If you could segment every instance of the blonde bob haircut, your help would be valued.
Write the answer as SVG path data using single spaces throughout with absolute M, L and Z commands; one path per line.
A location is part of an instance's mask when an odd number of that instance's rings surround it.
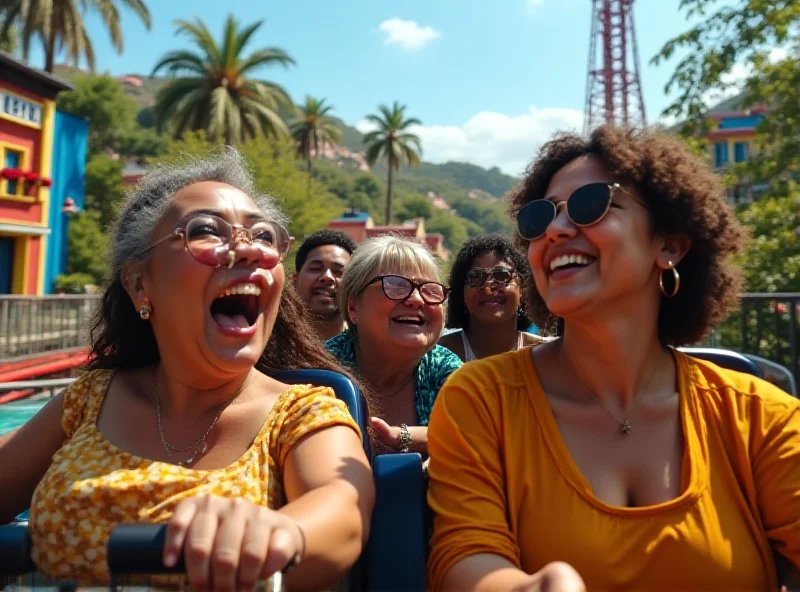
M 405 275 L 414 279 L 425 279 L 437 282 L 441 281 L 439 268 L 433 255 L 427 247 L 395 235 L 384 235 L 366 240 L 359 245 L 345 269 L 339 288 L 340 307 L 344 314 L 348 329 L 354 329 L 349 317 L 348 304 L 360 295 L 367 283 L 377 276 L 387 274 Z

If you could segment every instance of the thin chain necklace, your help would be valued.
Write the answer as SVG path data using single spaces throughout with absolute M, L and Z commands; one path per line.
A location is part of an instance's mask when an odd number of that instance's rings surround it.
M 627 435 L 632 432 L 631 418 L 621 419 L 596 395 L 588 388 L 577 373 L 572 365 L 568 361 L 563 353 L 563 348 L 559 355 L 562 365 L 566 364 L 575 378 L 584 390 L 612 417 L 620 424 L 619 431 L 622 435 Z M 633 406 L 638 402 L 638 398 L 634 397 Z M 634 411 L 632 406 L 630 411 Z
M 252 373 L 236 393 L 226 401 L 221 404 L 219 409 L 212 421 L 202 436 L 196 441 L 188 446 L 182 447 L 177 447 L 169 443 L 166 439 L 163 427 L 161 413 L 161 404 L 157 384 L 157 380 L 154 381 L 154 390 L 156 405 L 157 426 L 160 439 L 168 457 L 172 457 L 172 453 L 177 453 L 192 452 L 188 459 L 178 462 L 178 466 L 186 467 L 190 466 L 202 455 L 207 451 L 207 444 L 206 439 L 215 426 L 223 411 L 229 406 L 235 402 L 250 382 L 252 378 Z

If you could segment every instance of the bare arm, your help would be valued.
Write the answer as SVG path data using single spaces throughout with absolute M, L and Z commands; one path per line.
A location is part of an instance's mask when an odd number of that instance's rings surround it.
M 30 420 L 19 429 L 0 438 L 0 524 L 9 522 L 29 507 L 34 490 L 50 466 L 52 457 L 61 447 L 66 437 L 61 424 L 63 409 L 63 394 L 59 394 L 50 401 Z
M 306 543 L 305 555 L 299 566 L 285 578 L 290 590 L 315 590 L 345 575 L 358 558 L 368 537 L 369 523 L 375 496 L 372 474 L 358 435 L 349 427 L 335 426 L 308 435 L 293 447 L 286 460 L 283 481 L 289 503 L 278 511 L 297 521 L 305 533 Z
M 492 592 L 498 590 L 512 590 L 516 587 L 525 584 L 531 577 L 504 558 L 494 554 L 480 553 L 463 559 L 454 565 L 448 572 L 443 582 L 442 592 Z

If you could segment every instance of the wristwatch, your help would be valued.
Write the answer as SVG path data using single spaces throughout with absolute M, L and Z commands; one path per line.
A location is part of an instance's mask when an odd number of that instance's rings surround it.
M 400 424 L 400 440 L 399 442 L 400 446 L 399 451 L 404 453 L 409 451 L 409 445 L 411 442 L 411 437 L 409 427 L 405 424 Z

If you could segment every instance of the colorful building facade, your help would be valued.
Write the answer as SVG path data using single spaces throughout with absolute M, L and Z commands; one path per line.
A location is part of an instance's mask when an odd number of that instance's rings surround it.
M 766 115 L 766 107 L 759 105 L 749 108 L 742 107 L 746 96 L 742 94 L 725 101 L 711 109 L 707 115 L 712 128 L 706 136 L 708 149 L 715 169 L 720 172 L 727 167 L 745 162 L 750 156 L 754 148 L 757 128 Z M 730 199 L 735 202 L 750 201 L 757 198 L 767 187 L 763 184 L 743 183 L 730 189 Z
M 64 131 L 58 129 L 70 116 L 57 114 L 55 100 L 58 93 L 73 87 L 53 76 L 31 68 L 7 54 L 0 51 L 0 294 L 43 294 L 49 291 L 54 273 L 62 270 L 57 266 L 48 266 L 48 257 L 58 256 L 63 249 L 66 225 L 62 212 L 75 210 L 80 206 L 66 200 L 65 192 L 71 190 L 66 178 L 60 177 L 64 169 L 62 161 L 72 162 L 66 168 L 81 171 L 85 165 L 86 123 L 80 120 L 72 127 L 76 137 L 69 137 L 69 124 Z M 79 180 L 71 180 L 71 188 L 80 183 L 80 190 L 74 194 L 82 204 L 83 178 L 81 174 Z M 60 141 L 65 143 L 67 152 L 58 157 L 55 151 Z
M 343 216 L 329 222 L 328 228 L 342 231 L 359 243 L 369 238 L 384 235 L 395 235 L 426 245 L 434 254 L 445 261 L 449 259 L 450 254 L 444 245 L 444 237 L 440 233 L 426 233 L 424 217 L 407 220 L 400 225 L 388 226 L 376 226 L 370 215 L 364 212 L 347 211 Z

